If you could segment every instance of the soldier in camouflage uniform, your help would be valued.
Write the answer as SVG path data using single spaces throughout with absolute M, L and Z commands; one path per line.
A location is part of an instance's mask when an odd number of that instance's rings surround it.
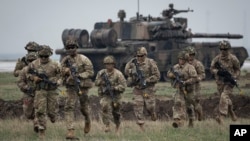
M 116 132 L 118 132 L 120 125 L 120 118 L 121 114 L 120 113 L 121 99 L 121 95 L 125 90 L 126 85 L 126 81 L 123 75 L 120 71 L 115 68 L 115 60 L 113 56 L 108 56 L 104 58 L 105 69 L 100 70 L 96 76 L 95 85 L 98 86 L 98 94 L 101 98 L 100 102 L 102 109 L 102 120 L 105 125 L 105 132 L 109 132 L 110 130 L 110 122 L 112 119 L 112 115 L 114 120 L 113 120 L 116 125 Z
M 168 71 L 167 76 L 172 79 L 177 79 L 179 75 L 179 79 L 173 86 L 178 89 L 174 97 L 173 115 L 173 120 L 174 120 L 173 124 L 172 124 L 174 128 L 177 128 L 183 126 L 186 118 L 186 113 L 187 113 L 189 120 L 189 127 L 193 127 L 193 122 L 195 118 L 195 114 L 194 109 L 196 102 L 195 104 L 194 95 L 194 85 L 197 80 L 197 73 L 194 67 L 187 62 L 189 57 L 189 56 L 186 51 L 181 51 L 178 55 L 178 64 L 175 65 Z
M 17 64 L 16 62 L 15 68 L 13 74 L 15 77 L 18 77 L 20 72 L 23 68 L 24 67 L 28 65 L 27 57 L 25 56 L 23 57 L 18 59 Z M 32 52 L 37 52 L 39 49 L 39 45 L 37 43 L 33 42 L 29 42 L 25 47 L 26 51 L 27 49 L 27 54 L 31 53 Z
M 237 58 L 237 57 L 230 53 L 231 46 L 229 42 L 224 40 L 222 41 L 221 41 L 219 46 L 221 51 L 220 54 L 215 57 L 212 61 L 210 69 L 211 71 L 215 76 L 217 87 L 217 89 L 221 97 L 220 96 L 220 101 L 218 107 L 218 111 L 217 115 L 216 120 L 219 124 L 222 124 L 223 122 L 223 116 L 227 116 L 229 112 L 229 114 L 234 122 L 235 120 L 236 122 L 237 118 L 233 110 L 233 107 L 232 102 L 229 96 L 233 91 L 234 85 L 232 85 L 229 81 L 225 79 L 223 75 L 226 72 L 222 72 L 224 71 L 218 69 L 215 64 L 218 62 L 221 64 L 221 68 L 222 67 L 232 75 L 234 79 L 238 79 L 238 78 L 240 75 L 240 64 L 238 59 Z
M 34 105 L 33 107 L 34 102 L 35 90 L 35 86 L 28 78 L 28 66 L 26 66 L 20 71 L 19 76 L 19 78 L 17 84 L 20 89 L 24 94 L 23 99 L 23 110 L 24 116 L 28 119 L 34 119 Z M 33 61 L 37 59 L 37 54 L 34 52 L 32 52 L 26 55 L 27 63 L 31 63 Z
M 194 88 L 195 96 L 195 102 L 197 103 L 195 107 L 194 106 L 196 114 L 197 115 L 197 119 L 200 121 L 204 118 L 203 116 L 203 112 L 202 107 L 200 103 L 200 96 L 201 86 L 200 81 L 204 80 L 205 78 L 205 69 L 203 65 L 199 60 L 195 59 L 195 55 L 197 54 L 195 48 L 191 46 L 190 46 L 185 49 L 188 53 L 189 54 L 189 58 L 188 60 L 189 64 L 193 65 L 197 73 L 197 83 L 196 81 L 194 85 L 195 89 Z
M 74 134 L 74 123 L 73 125 L 75 106 L 77 101 L 80 100 L 81 113 L 82 113 L 85 118 L 85 122 L 84 133 L 88 133 L 90 131 L 91 125 L 90 117 L 89 112 L 89 103 L 88 92 L 90 88 L 91 88 L 93 84 L 92 83 L 91 77 L 93 77 L 94 73 L 92 62 L 85 56 L 77 53 L 76 50 L 77 52 L 78 45 L 76 41 L 72 39 L 70 39 L 66 41 L 66 43 L 65 48 L 68 55 L 63 58 L 61 62 L 62 70 L 63 83 L 66 87 L 67 98 L 65 108 L 65 115 L 67 126 L 68 131 L 66 137 L 66 139 L 78 139 Z
M 134 97 L 133 96 L 134 110 L 137 119 L 137 123 L 144 132 L 143 124 L 144 126 L 144 118 L 143 111 L 144 103 L 147 110 L 150 114 L 153 121 L 157 121 L 157 118 L 155 110 L 155 94 L 156 88 L 155 90 L 155 85 L 158 81 L 160 78 L 160 73 L 157 66 L 156 62 L 153 59 L 147 58 L 147 51 L 145 47 L 139 47 L 136 53 L 136 57 L 131 59 L 126 65 L 125 68 L 125 73 L 128 77 L 127 84 L 130 87 L 134 87 L 133 91 Z M 141 72 L 141 80 L 139 77 L 139 72 Z M 136 64 L 138 64 L 138 71 L 137 69 Z
M 59 81 L 60 77 L 60 68 L 58 63 L 53 61 L 49 58 L 53 53 L 51 48 L 49 46 L 43 45 L 42 48 L 38 53 L 39 58 L 31 63 L 28 68 L 29 75 L 28 78 L 33 81 L 36 85 L 35 96 L 34 100 L 35 116 L 35 121 L 36 119 L 38 123 L 38 127 L 34 129 L 39 133 L 39 137 L 43 139 L 45 135 L 46 125 L 46 116 L 47 114 L 53 124 L 56 120 L 57 112 L 56 114 L 57 106 L 57 99 L 58 93 L 56 89 L 60 83 Z

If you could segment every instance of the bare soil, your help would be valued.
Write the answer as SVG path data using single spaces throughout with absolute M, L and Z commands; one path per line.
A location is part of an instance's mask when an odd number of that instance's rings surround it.
M 22 100 L 12 101 L 5 101 L 1 99 L 0 100 L 0 119 L 15 118 L 21 118 L 23 114 L 22 107 Z M 250 97 L 245 95 L 230 95 L 231 98 L 234 106 L 234 110 L 237 116 L 241 118 L 250 118 Z M 156 109 L 157 115 L 159 120 L 170 120 L 172 116 L 172 112 L 173 100 L 171 99 L 166 98 L 162 99 L 163 98 L 157 98 L 156 101 Z M 219 96 L 217 95 L 212 95 L 214 96 L 207 97 L 202 98 L 200 102 L 203 108 L 205 120 L 207 118 L 214 118 L 215 116 L 215 110 L 219 102 Z M 93 120 L 100 120 L 101 110 L 100 111 L 99 97 L 95 96 L 90 96 L 90 112 Z M 134 120 L 135 118 L 133 110 L 133 104 L 130 102 L 123 102 L 121 105 L 121 111 L 123 120 Z M 59 115 L 60 119 L 64 119 L 64 108 L 65 98 L 60 98 L 59 101 Z M 80 113 L 79 108 L 76 109 L 78 109 L 75 113 L 77 119 L 82 118 L 81 114 Z M 144 113 L 149 120 L 150 117 L 147 111 L 144 111 Z M 75 105 L 79 107 L 79 104 Z

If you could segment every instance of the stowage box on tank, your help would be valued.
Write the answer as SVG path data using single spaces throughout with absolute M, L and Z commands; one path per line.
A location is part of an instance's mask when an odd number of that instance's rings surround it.
M 189 30 L 187 30 L 187 19 L 180 17 L 173 17 L 173 16 L 182 12 L 192 12 L 192 10 L 177 10 L 173 8 L 173 4 L 169 4 L 169 9 L 163 10 L 162 17 L 155 17 L 149 16 L 145 17 L 137 13 L 136 17 L 132 17 L 129 21 L 125 21 L 126 14 L 124 10 L 120 10 L 118 13 L 119 21 L 115 22 L 109 20 L 106 22 L 99 22 L 95 23 L 93 31 L 89 34 L 87 30 L 77 29 L 65 29 L 62 34 L 62 40 L 64 44 L 68 38 L 74 38 L 78 43 L 80 47 L 77 51 L 85 55 L 90 58 L 93 64 L 95 72 L 96 72 L 103 68 L 103 58 L 107 55 L 113 55 L 117 61 L 116 67 L 123 72 L 125 65 L 135 54 L 136 48 L 143 46 L 147 48 L 148 52 L 148 57 L 152 58 L 156 61 L 162 76 L 162 80 L 165 80 L 166 72 L 170 67 L 177 63 L 177 53 L 184 48 L 191 45 L 195 47 L 197 51 L 197 58 L 204 64 L 206 71 L 206 77 L 211 79 L 211 74 L 209 70 L 212 59 L 219 53 L 219 47 L 218 49 L 219 42 L 193 42 L 191 38 L 215 38 L 240 39 L 244 37 L 239 34 L 228 34 L 230 33 L 223 34 L 193 33 Z M 245 48 L 241 46 L 236 47 L 232 45 L 232 52 L 236 55 L 240 62 L 241 66 L 242 66 L 245 60 L 249 56 Z M 63 48 L 56 50 L 56 54 L 60 54 L 62 58 L 66 52 Z

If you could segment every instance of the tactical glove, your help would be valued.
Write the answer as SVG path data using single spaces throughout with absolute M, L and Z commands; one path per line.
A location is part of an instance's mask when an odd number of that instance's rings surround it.
M 40 77 L 36 76 L 35 77 L 34 75 L 33 80 L 35 83 L 39 83 L 42 79 Z

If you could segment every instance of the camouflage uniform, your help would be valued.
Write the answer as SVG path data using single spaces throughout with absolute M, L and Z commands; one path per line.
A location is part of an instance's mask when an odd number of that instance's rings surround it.
M 225 78 L 220 75 L 220 72 L 216 66 L 215 67 L 216 62 L 219 62 L 225 70 L 226 69 L 236 80 L 240 75 L 240 65 L 239 61 L 236 56 L 235 56 L 229 52 L 229 50 L 231 47 L 230 43 L 228 41 L 224 41 L 224 40 L 220 42 L 220 47 L 221 53 L 215 57 L 212 61 L 210 70 L 215 76 L 217 87 L 217 89 L 221 97 L 220 98 L 219 106 L 218 108 L 219 112 L 217 116 L 217 120 L 220 124 L 222 122 L 221 115 L 225 116 L 229 113 L 234 121 L 236 120 L 236 118 L 233 108 L 232 102 L 229 96 L 231 93 L 232 95 L 234 85 L 233 85 L 229 82 L 223 79 Z
M 198 60 L 194 58 L 196 54 L 195 48 L 190 46 L 191 47 L 187 47 L 186 50 L 189 54 L 189 64 L 193 65 L 197 73 L 197 80 L 194 84 L 195 100 L 196 104 L 197 103 L 195 107 L 195 111 L 198 117 L 198 119 L 199 121 L 203 119 L 203 112 L 202 107 L 200 103 L 200 96 L 201 86 L 200 81 L 204 80 L 205 78 L 205 69 L 202 63 Z
M 35 90 L 35 86 L 33 82 L 32 84 L 32 81 L 28 79 L 28 66 L 25 66 L 20 72 L 19 78 L 17 84 L 20 89 L 24 94 L 23 99 L 23 110 L 24 116 L 28 119 L 34 119 L 34 105 L 33 107 L 34 102 Z M 29 63 L 30 63 L 34 60 L 37 59 L 37 54 L 34 52 L 32 52 L 26 55 L 27 61 Z
M 90 121 L 91 123 L 89 112 L 89 102 L 88 93 L 89 89 L 93 86 L 91 78 L 94 74 L 93 67 L 92 63 L 86 56 L 79 54 L 76 53 L 76 47 L 78 47 L 76 41 L 72 40 L 67 40 L 66 43 L 66 50 L 68 46 L 70 48 L 67 50 L 68 55 L 62 59 L 61 63 L 62 69 L 63 84 L 65 85 L 67 90 L 66 89 L 67 96 L 65 108 L 65 116 L 67 124 L 67 128 L 69 132 L 68 135 L 69 135 L 69 139 L 75 138 L 73 134 L 74 128 L 74 123 L 73 125 L 75 106 L 77 101 L 80 100 L 80 108 L 81 112 L 85 118 L 85 124 L 84 133 L 88 133 L 90 129 Z M 80 81 L 79 88 L 76 88 L 76 85 L 69 66 L 67 66 L 66 61 L 69 61 L 72 65 L 72 69 L 73 67 L 76 71 L 76 76 Z M 74 54 L 75 52 L 75 55 L 71 56 L 72 52 Z M 72 47 L 74 49 L 70 49 Z M 76 92 L 79 91 L 79 93 Z
M 142 47 L 137 50 L 137 57 L 133 58 L 126 64 L 125 69 L 125 74 L 128 76 L 127 85 L 131 87 L 134 87 L 133 92 L 134 96 L 133 98 L 134 106 L 134 110 L 137 120 L 137 124 L 141 126 L 144 124 L 144 118 L 143 111 L 144 103 L 147 110 L 151 115 L 151 119 L 155 121 L 157 119 L 155 111 L 155 94 L 156 88 L 155 90 L 155 85 L 158 81 L 160 78 L 160 73 L 157 66 L 156 62 L 152 59 L 146 57 L 147 53 L 146 48 Z M 143 74 L 146 82 L 146 86 L 144 89 L 138 82 L 138 77 L 134 77 L 137 75 L 135 63 L 133 63 L 133 59 L 136 59 L 138 63 L 139 68 Z M 138 61 L 139 59 L 143 59 L 142 62 Z
M 114 68 L 115 62 L 113 56 L 108 56 L 104 58 L 104 64 L 111 64 L 113 65 L 112 69 L 109 70 L 105 69 L 100 70 L 97 74 L 95 82 L 95 85 L 98 86 L 98 94 L 101 98 L 100 103 L 102 107 L 102 120 L 106 127 L 105 131 L 107 132 L 111 129 L 109 129 L 110 122 L 113 116 L 113 118 L 116 125 L 116 129 L 118 130 L 120 125 L 120 119 L 121 113 L 120 115 L 121 99 L 121 95 L 125 90 L 126 85 L 126 81 L 122 73 L 118 70 Z M 110 83 L 110 90 L 113 91 L 113 98 L 107 89 L 107 81 L 111 82 Z M 105 82 L 105 75 L 106 75 L 108 80 L 106 80 Z
M 179 74 L 181 81 L 182 79 L 182 84 L 178 84 L 175 86 L 177 89 L 177 93 L 176 93 L 174 98 L 173 115 L 174 122 L 173 123 L 173 127 L 177 128 L 178 127 L 183 126 L 184 122 L 186 118 L 186 113 L 187 113 L 189 120 L 189 126 L 193 127 L 193 121 L 195 118 L 194 108 L 196 104 L 194 100 L 194 84 L 197 80 L 197 73 L 194 67 L 188 63 L 187 64 L 188 55 L 185 51 L 181 51 L 178 56 L 179 60 L 179 63 L 173 66 L 173 70 Z M 168 78 L 175 79 L 176 77 L 173 72 L 174 71 L 169 70 L 167 74 Z M 180 60 L 183 60 L 184 64 L 180 64 Z
M 28 62 L 26 57 L 27 55 L 23 57 L 18 59 L 17 64 L 16 62 L 15 68 L 13 74 L 15 77 L 18 77 L 20 72 L 24 67 L 28 65 Z M 37 43 L 33 42 L 29 42 L 25 47 L 25 48 L 28 52 L 28 54 L 31 52 L 37 52 L 39 48 L 39 45 Z
M 57 114 L 56 112 L 57 108 L 57 99 L 58 93 L 56 89 L 57 89 L 59 83 L 60 73 L 60 68 L 58 63 L 53 61 L 48 57 L 52 55 L 52 50 L 49 46 L 43 45 L 43 49 L 38 52 L 39 58 L 31 63 L 28 68 L 29 72 L 29 79 L 31 79 L 35 84 L 36 82 L 36 90 L 34 103 L 35 111 L 35 117 L 39 125 L 38 127 L 39 135 L 40 137 L 44 137 L 44 133 L 46 129 L 46 116 L 47 114 L 53 124 L 55 122 Z M 43 81 L 43 78 L 40 78 L 37 74 L 44 74 L 47 75 L 48 79 L 51 82 L 55 85 L 47 83 Z M 31 74 L 31 70 L 36 71 L 34 72 L 38 73 L 36 74 L 32 73 Z

